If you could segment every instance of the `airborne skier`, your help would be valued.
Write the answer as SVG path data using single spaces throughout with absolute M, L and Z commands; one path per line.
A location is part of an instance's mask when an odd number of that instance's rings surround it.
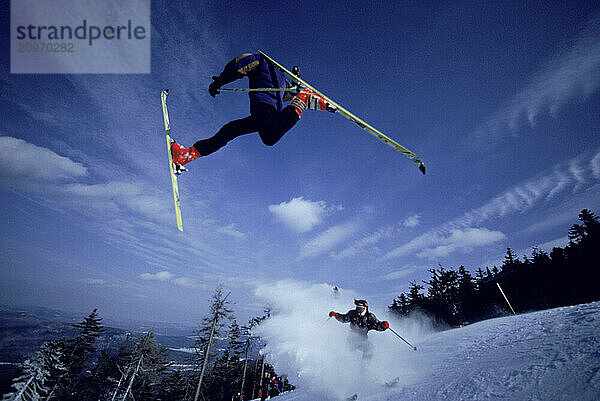
M 368 304 L 366 300 L 354 300 L 355 309 L 349 310 L 346 314 L 342 314 L 332 311 L 329 314 L 330 317 L 334 317 L 339 321 L 343 323 L 350 323 L 351 333 L 353 334 L 349 337 L 352 347 L 359 349 L 363 352 L 363 359 L 369 359 L 372 353 L 372 347 L 368 340 L 367 334 L 369 330 L 386 331 L 389 327 L 388 321 L 379 321 L 374 314 L 368 311 Z
M 171 143 L 171 152 L 178 171 L 186 170 L 182 166 L 202 156 L 206 156 L 218 150 L 237 137 L 246 134 L 257 132 L 265 145 L 272 146 L 280 140 L 299 120 L 302 114 L 306 109 L 335 111 L 336 109 L 320 96 L 308 88 L 298 89 L 294 97 L 293 92 L 275 91 L 262 91 L 250 92 L 250 116 L 227 123 L 211 138 L 197 141 L 193 146 L 186 148 L 175 142 Z M 292 87 L 286 76 L 261 54 L 246 53 L 230 61 L 219 76 L 212 76 L 213 81 L 208 88 L 210 96 L 215 97 L 222 86 L 241 78 L 248 77 L 250 89 L 284 89 Z M 291 100 L 290 104 L 284 107 L 284 102 Z

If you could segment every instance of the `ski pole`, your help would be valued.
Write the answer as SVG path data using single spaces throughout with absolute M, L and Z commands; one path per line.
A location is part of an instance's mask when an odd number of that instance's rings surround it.
M 396 332 L 391 328 L 389 328 L 389 330 L 403 341 L 412 348 L 413 348 L 414 351 L 417 351 L 417 347 L 416 347 L 411 344 L 405 339 Z
M 496 284 L 507 303 L 511 310 L 514 316 L 515 315 L 516 315 L 515 311 L 509 301 L 503 290 L 498 282 Z
M 221 92 L 297 92 L 298 88 L 296 87 L 292 87 L 294 88 L 223 88 L 216 90 L 220 93 Z

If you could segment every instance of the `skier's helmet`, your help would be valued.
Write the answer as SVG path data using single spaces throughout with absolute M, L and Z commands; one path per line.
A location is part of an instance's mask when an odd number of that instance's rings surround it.
M 359 300 L 355 299 L 354 302 L 356 309 L 359 313 L 364 314 L 367 312 L 368 308 L 368 304 L 366 300 Z

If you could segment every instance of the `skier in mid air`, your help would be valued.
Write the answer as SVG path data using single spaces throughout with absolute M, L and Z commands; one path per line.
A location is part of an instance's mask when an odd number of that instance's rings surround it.
M 371 330 L 384 331 L 390 327 L 388 321 L 379 321 L 374 314 L 368 311 L 368 304 L 366 300 L 354 300 L 355 309 L 349 310 L 346 314 L 342 314 L 332 311 L 329 314 L 330 317 L 334 317 L 339 321 L 343 323 L 350 323 L 351 332 L 350 341 L 353 347 L 363 352 L 363 359 L 369 359 L 372 354 L 372 347 L 367 337 L 367 333 Z
M 197 141 L 193 146 L 186 148 L 175 142 L 171 143 L 171 150 L 174 162 L 178 171 L 186 171 L 182 166 L 202 156 L 206 156 L 218 150 L 237 137 L 246 134 L 257 132 L 265 145 L 271 146 L 278 142 L 299 120 L 302 114 L 307 108 L 313 110 L 325 110 L 333 112 L 337 109 L 320 96 L 308 88 L 299 88 L 297 92 L 269 91 L 250 92 L 250 116 L 242 119 L 232 121 L 224 125 L 215 135 L 210 138 Z M 291 84 L 287 81 L 285 75 L 276 68 L 261 54 L 246 53 L 230 61 L 219 76 L 212 76 L 213 81 L 208 88 L 210 96 L 215 97 L 222 86 L 241 78 L 248 77 L 250 89 L 264 88 L 292 88 Z M 285 107 L 284 102 L 292 100 L 290 104 Z

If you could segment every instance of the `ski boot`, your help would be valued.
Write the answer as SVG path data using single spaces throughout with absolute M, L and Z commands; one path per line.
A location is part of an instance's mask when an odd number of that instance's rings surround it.
M 185 148 L 176 142 L 174 140 L 171 144 L 171 151 L 174 168 L 174 174 L 179 175 L 185 171 L 189 171 L 183 166 L 192 161 L 201 156 L 196 150 L 193 146 Z
M 302 114 L 307 108 L 311 110 L 325 110 L 331 112 L 337 111 L 337 108 L 329 103 L 322 97 L 312 90 L 307 88 L 304 88 L 292 99 L 291 104 L 300 118 Z

